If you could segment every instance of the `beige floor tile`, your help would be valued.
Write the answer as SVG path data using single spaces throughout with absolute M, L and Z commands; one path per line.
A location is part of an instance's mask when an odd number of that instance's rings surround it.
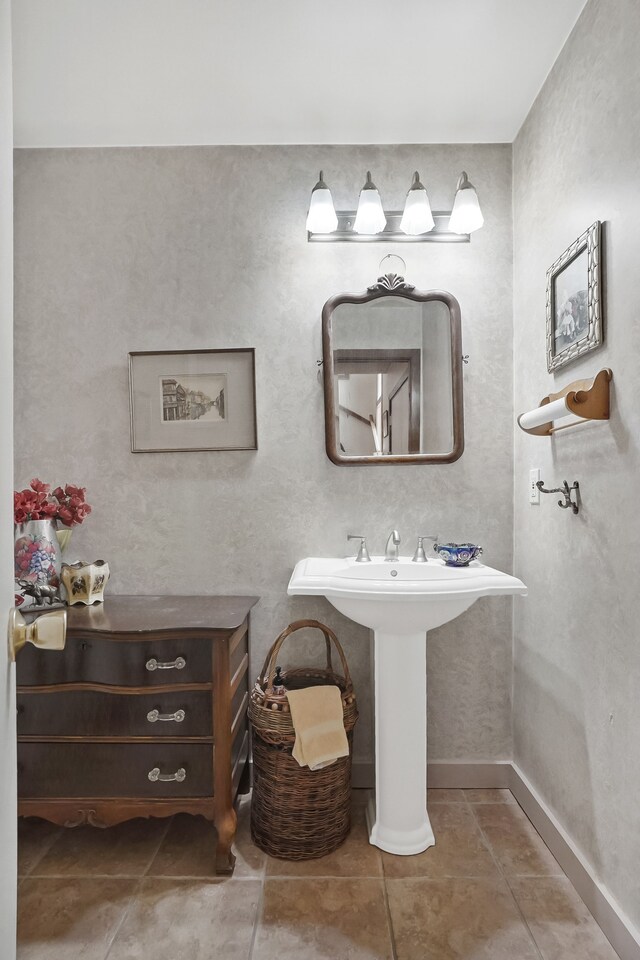
M 446 802 L 446 803 L 461 802 L 465 802 L 464 790 L 459 789 L 429 788 L 427 791 L 427 800 L 428 804 Z
M 203 817 L 180 814 L 174 817 L 170 827 L 156 855 L 147 872 L 147 876 L 186 877 L 201 877 L 216 878 L 215 855 L 217 837 L 215 826 Z M 258 877 L 262 875 L 266 856 L 250 841 L 249 806 L 243 803 L 239 811 L 238 826 L 234 851 L 236 858 L 234 877 Z
M 545 960 L 616 960 L 617 955 L 598 926 L 568 879 L 564 877 L 540 878 L 513 878 L 510 882 L 511 887 L 537 944 Z
M 333 852 L 321 858 L 302 861 L 287 861 L 268 857 L 266 871 L 268 876 L 317 877 L 382 877 L 381 853 L 378 848 L 370 844 L 366 824 L 364 807 L 359 805 L 354 807 L 352 818 L 352 829 L 345 842 Z
M 141 877 L 154 857 L 168 825 L 167 820 L 154 818 L 146 819 L 139 818 L 105 829 L 88 826 L 64 829 L 31 873 L 35 876 L 118 876 Z
M 473 811 L 496 857 L 505 873 L 510 876 L 541 876 L 562 875 L 562 870 L 518 804 L 485 804 L 474 805 Z
M 260 894 L 260 881 L 244 880 L 212 881 L 205 879 L 148 879 L 142 881 L 127 916 L 116 937 L 109 953 L 109 960 L 248 960 Z
M 471 810 L 466 804 L 432 804 L 429 813 L 436 841 L 436 845 L 416 856 L 397 856 L 383 852 L 382 857 L 385 876 L 394 878 L 409 877 L 477 877 L 498 876 L 498 870 L 490 851 L 485 843 Z
M 24 876 L 28 875 L 44 855 L 61 832 L 63 828 L 38 818 L 20 818 L 18 820 L 18 876 Z
M 78 878 L 29 878 L 25 879 L 19 887 L 18 912 L 18 960 L 104 960 L 109 945 L 129 905 L 138 880 Z
M 422 879 L 388 880 L 387 887 L 397 960 L 539 960 L 538 954 L 503 879 Z
M 174 817 L 157 853 L 147 871 L 146 876 L 215 878 L 215 855 L 217 836 L 215 828 L 211 822 L 203 817 L 179 814 Z
M 516 803 L 515 798 L 509 789 L 466 789 L 463 794 L 470 803 Z
M 264 902 L 252 960 L 392 960 L 392 951 L 384 897 L 383 881 L 374 879 L 265 879 Z

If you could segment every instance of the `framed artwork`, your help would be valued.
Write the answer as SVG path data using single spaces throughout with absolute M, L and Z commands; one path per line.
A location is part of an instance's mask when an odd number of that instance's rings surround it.
M 255 382 L 255 350 L 251 348 L 212 350 L 143 352 L 129 352 L 131 452 L 172 452 L 257 449 Z
M 552 372 L 561 368 L 603 344 L 603 307 L 601 295 L 601 224 L 597 220 L 554 262 L 547 272 L 546 317 L 547 352 L 547 370 Z

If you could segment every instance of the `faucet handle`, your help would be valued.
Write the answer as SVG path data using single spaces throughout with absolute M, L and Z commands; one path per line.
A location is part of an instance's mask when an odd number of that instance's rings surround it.
M 370 562 L 371 560 L 366 544 L 366 538 L 361 535 L 347 534 L 347 540 L 360 539 L 360 547 L 356 558 L 356 562 Z
M 412 559 L 412 562 L 423 563 L 427 562 L 427 558 L 424 551 L 423 542 L 425 538 L 431 540 L 435 543 L 438 539 L 438 536 L 427 535 L 423 535 L 417 537 L 417 544 L 415 553 Z

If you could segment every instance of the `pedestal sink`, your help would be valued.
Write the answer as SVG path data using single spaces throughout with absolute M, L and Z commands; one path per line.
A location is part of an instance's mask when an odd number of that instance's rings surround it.
M 482 596 L 527 594 L 526 587 L 520 580 L 476 561 L 463 568 L 448 567 L 439 558 L 416 564 L 405 556 L 392 563 L 374 557 L 370 562 L 360 563 L 352 558 L 305 558 L 296 565 L 288 586 L 289 595 L 323 595 L 341 614 L 373 630 L 373 655 L 375 682 L 375 742 L 376 780 L 375 799 L 370 802 L 367 812 L 371 843 L 390 853 L 408 855 L 419 853 L 436 843 L 426 809 L 427 769 L 426 723 L 427 709 L 426 658 L 426 632 L 456 618 Z

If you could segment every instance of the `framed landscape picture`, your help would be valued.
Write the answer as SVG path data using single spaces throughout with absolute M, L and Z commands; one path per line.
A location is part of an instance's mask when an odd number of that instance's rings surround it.
M 212 350 L 144 352 L 129 352 L 131 439 L 132 452 L 155 452 L 257 449 L 255 385 L 255 352 L 253 348 Z
M 547 354 L 547 366 L 549 373 L 559 369 L 603 344 L 603 306 L 601 296 L 601 224 L 597 220 L 554 262 L 547 272 L 546 318 Z

